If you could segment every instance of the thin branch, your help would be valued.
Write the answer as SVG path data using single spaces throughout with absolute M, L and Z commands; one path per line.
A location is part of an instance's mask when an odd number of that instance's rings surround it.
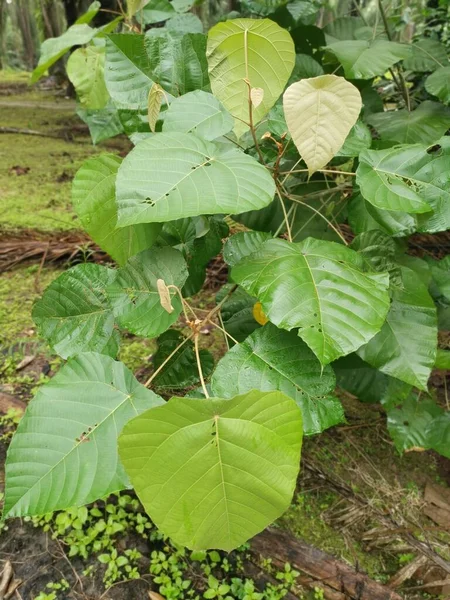
M 289 241 L 292 242 L 292 234 L 291 230 L 288 216 L 284 202 L 277 181 L 276 183 L 276 190 L 282 209 L 284 216 L 284 221 L 285 221 L 288 238 Z
M 171 359 L 178 351 L 181 347 L 194 337 L 194 332 L 193 332 L 183 340 L 169 355 L 157 369 L 152 374 L 145 383 L 143 386 L 148 387 L 154 379 L 161 371 Z
M 346 246 L 348 244 L 345 238 L 339 230 L 339 229 L 334 226 L 332 222 L 328 219 L 319 211 L 310 205 L 301 201 L 298 197 L 289 195 L 287 197 L 291 200 L 311 210 L 326 222 L 335 232 L 343 242 Z
M 209 398 L 209 394 L 205 384 L 201 363 L 199 352 L 198 341 L 199 334 L 197 333 L 194 337 L 194 347 L 198 371 L 202 388 L 206 398 Z
M 224 335 L 228 348 L 229 348 L 229 346 L 227 338 L 229 337 L 235 344 L 239 344 L 239 342 L 230 334 L 226 331 L 224 327 L 219 325 L 213 321 L 209 320 L 208 322 L 215 327 L 221 331 Z M 221 323 L 223 323 L 221 317 L 219 312 L 219 319 Z
M 328 174 L 334 174 L 352 176 L 356 176 L 356 173 L 352 172 L 336 170 L 328 169 L 321 169 L 317 171 L 316 172 Z M 280 175 L 284 175 L 286 174 L 290 175 L 294 173 L 307 173 L 310 171 L 307 169 L 300 169 L 296 170 L 292 170 L 283 172 L 280 172 Z

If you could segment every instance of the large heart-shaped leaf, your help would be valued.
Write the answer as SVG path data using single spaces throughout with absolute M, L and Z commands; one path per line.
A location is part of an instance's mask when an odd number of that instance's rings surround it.
M 280 392 L 253 392 L 227 400 L 215 398 L 205 399 L 172 398 L 166 405 L 148 411 L 128 424 L 119 439 L 119 451 L 122 462 L 141 501 L 158 528 L 178 544 L 194 549 L 218 548 L 231 551 L 262 530 L 287 509 L 294 491 L 298 472 L 302 435 L 301 413 L 294 401 Z
M 117 438 L 123 426 L 133 417 L 152 407 L 163 403 L 162 399 L 141 385 L 123 364 L 103 355 L 92 353 L 85 353 L 71 359 L 49 382 L 39 389 L 20 423 L 9 448 L 6 466 L 6 489 L 3 517 L 12 517 L 31 515 L 40 515 L 57 510 L 85 504 L 129 486 L 128 479 L 117 455 Z
M 91 27 L 84 22 L 83 24 L 75 24 L 68 28 L 65 33 L 58 37 L 46 39 L 41 45 L 39 62 L 37 66 L 34 70 L 31 77 L 31 83 L 38 81 L 50 67 L 69 51 L 72 46 L 77 46 L 89 43 L 98 32 L 98 30 Z
M 85 108 L 96 109 L 101 109 L 105 107 L 109 99 L 109 94 L 106 88 L 104 77 L 105 55 L 105 49 L 101 47 L 90 46 L 75 50 L 71 55 L 67 64 L 67 75 L 74 86 L 81 106 Z
M 396 147 L 378 151 L 368 150 L 361 153 L 356 179 L 364 198 L 378 208 L 387 210 L 414 213 L 426 213 L 419 217 L 419 230 L 429 232 L 441 231 L 450 228 L 450 191 L 448 185 L 448 173 L 450 161 L 450 140 L 442 138 L 435 150 L 419 145 Z
M 170 105 L 164 116 L 163 132 L 175 132 L 194 133 L 203 138 L 211 141 L 231 131 L 233 127 L 233 119 L 223 106 L 212 94 L 199 90 L 186 94 L 174 100 Z
M 433 143 L 446 133 L 450 126 L 450 108 L 442 106 L 439 102 L 425 101 L 418 106 L 414 111 L 409 111 L 405 109 L 396 111 L 389 111 L 370 115 L 367 120 L 380 134 L 381 139 L 411 144 L 416 143 L 429 144 Z
M 408 57 L 411 53 L 411 47 L 405 44 L 384 40 L 347 40 L 345 41 L 339 41 L 328 45 L 327 49 L 331 51 L 337 58 L 344 68 L 345 76 L 350 79 L 370 79 L 375 76 L 384 74 L 389 68 L 399 61 Z
M 404 61 L 404 68 L 409 70 L 422 72 L 435 71 L 438 67 L 447 66 L 448 64 L 448 56 L 445 46 L 435 39 L 427 38 L 423 38 L 412 44 L 412 55 Z
M 294 399 L 301 409 L 305 436 L 316 434 L 344 420 L 343 408 L 339 399 L 334 395 L 335 379 L 333 371 L 329 366 L 322 368 L 320 363 L 305 343 L 293 332 L 282 331 L 269 323 L 262 328 L 256 330 L 240 344 L 233 347 L 219 362 L 213 375 L 211 386 L 214 395 L 227 398 L 256 389 L 263 391 L 280 391 Z
M 118 348 L 117 338 L 114 334 L 114 315 L 105 289 L 115 280 L 116 271 L 99 265 L 86 263 L 78 265 L 62 274 L 48 286 L 43 295 L 34 305 L 32 315 L 41 335 L 46 338 L 55 351 L 64 358 L 86 351 L 96 351 L 116 356 Z
M 427 390 L 427 382 L 436 357 L 437 337 L 437 324 L 436 307 L 424 284 L 420 281 L 415 273 L 407 268 L 402 268 L 403 288 L 394 288 L 391 307 L 385 323 L 380 331 L 369 343 L 358 350 L 359 356 L 368 363 L 385 373 L 424 390 Z
M 362 106 L 361 96 L 357 88 L 343 78 L 332 75 L 322 75 L 311 79 L 304 79 L 291 85 L 284 94 L 283 103 L 286 122 L 294 142 L 307 165 L 310 175 L 319 169 L 323 168 L 340 149 L 351 129 L 357 120 Z
M 442 67 L 438 69 L 427 78 L 425 82 L 425 88 L 429 94 L 435 96 L 445 104 L 450 104 L 450 66 L 446 67 Z
M 209 32 L 208 37 L 207 54 L 212 91 L 236 120 L 234 130 L 239 139 L 248 128 L 249 118 L 249 88 L 260 88 L 264 91 L 261 103 L 252 110 L 254 124 L 258 123 L 272 107 L 284 89 L 295 63 L 295 51 L 292 39 L 287 31 L 268 19 L 257 20 L 253 19 L 237 19 L 217 24 Z
M 162 222 L 202 214 L 235 213 L 262 208 L 270 203 L 275 191 L 273 179 L 268 171 L 252 157 L 229 145 L 215 144 L 204 140 L 193 134 L 177 133 L 157 133 L 136 146 L 123 161 L 117 176 L 116 191 L 118 210 L 118 222 L 120 226 L 149 222 Z
M 280 239 L 266 241 L 257 253 L 245 258 L 232 269 L 232 276 L 246 291 L 260 300 L 264 311 L 272 323 L 284 329 L 300 328 L 298 334 L 308 345 L 324 365 L 355 350 L 371 339 L 381 328 L 389 307 L 388 274 L 364 272 L 364 259 L 354 251 L 339 244 L 307 238 L 304 242 L 294 244 Z
M 78 171 L 74 179 L 72 187 L 72 197 L 74 208 L 80 219 L 83 226 L 98 245 L 120 264 L 124 264 L 130 257 L 151 246 L 160 232 L 161 226 L 157 224 L 141 224 L 116 229 L 117 211 L 115 199 L 115 184 L 117 171 L 121 163 L 121 159 L 115 155 L 103 154 L 87 160 Z
M 157 283 L 157 279 L 162 279 L 166 285 L 173 285 L 181 289 L 188 276 L 187 266 L 181 252 L 169 247 L 146 250 L 129 259 L 125 266 L 118 270 L 114 281 L 107 291 L 116 317 L 119 324 L 133 333 L 151 338 L 156 337 L 170 327 L 177 319 L 181 311 L 181 301 L 175 289 L 171 288 L 170 292 L 172 299 L 173 312 L 167 312 L 161 304 Z

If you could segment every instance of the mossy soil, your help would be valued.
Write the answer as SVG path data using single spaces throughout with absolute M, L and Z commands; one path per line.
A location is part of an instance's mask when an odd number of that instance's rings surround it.
M 426 539 L 426 528 L 435 525 L 422 514 L 424 488 L 427 481 L 444 485 L 450 483 L 440 470 L 436 456 L 429 452 L 398 455 L 387 433 L 385 419 L 380 407 L 363 405 L 345 398 L 348 424 L 306 441 L 303 450 L 304 461 L 297 491 L 292 506 L 278 524 L 317 548 L 327 551 L 369 573 L 371 577 L 385 582 L 415 555 L 400 536 L 391 536 L 387 543 L 380 542 L 386 532 L 380 515 L 391 516 Z M 79 227 L 70 202 L 71 179 L 84 159 L 105 150 L 119 152 L 128 147 L 128 142 L 121 138 L 101 147 L 93 147 L 83 126 L 73 112 L 74 102 L 49 92 L 28 89 L 23 74 L 15 79 L 9 74 L 0 74 L 0 126 L 36 130 L 47 133 L 67 132 L 66 140 L 21 134 L 0 134 L 0 231 L 35 230 L 47 232 L 65 231 Z M 41 292 L 68 265 L 60 264 L 54 267 L 33 264 L 18 267 L 0 275 L 0 391 L 28 402 L 36 388 L 57 370 L 61 362 L 38 337 L 31 316 L 32 304 Z M 44 555 L 50 548 L 50 553 L 42 563 L 33 592 L 56 578 L 51 552 L 57 552 L 48 534 L 22 523 L 15 523 L 0 539 L 1 550 L 13 561 L 20 562 L 23 556 Z M 153 342 L 129 336 L 124 339 L 121 358 L 142 380 L 148 375 L 155 346 Z M 110 592 L 109 598 L 144 598 L 148 584 L 132 581 L 123 586 L 124 592 Z M 224 342 L 220 332 L 212 330 L 203 336 L 203 345 L 218 358 L 224 352 Z M 74 567 L 78 577 L 87 566 L 79 558 L 70 566 L 63 557 L 56 565 L 75 587 Z M 214 293 L 207 289 L 197 300 L 199 309 L 214 306 Z M 450 538 L 443 532 L 438 532 L 441 553 L 446 556 L 445 547 Z M 125 548 L 129 539 L 118 536 L 116 544 Z M 33 359 L 25 368 L 19 367 L 24 358 Z M 94 590 L 91 598 L 99 598 L 103 591 Z M 89 562 L 98 570 L 100 564 L 93 559 Z M 61 594 L 57 598 L 80 597 Z M 8 438 L 3 441 L 3 455 Z M 408 598 L 420 597 L 409 593 Z

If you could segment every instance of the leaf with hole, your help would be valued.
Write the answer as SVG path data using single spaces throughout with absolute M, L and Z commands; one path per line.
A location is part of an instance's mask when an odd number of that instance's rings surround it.
M 301 409 L 303 419 L 304 435 L 316 434 L 343 421 L 344 413 L 340 400 L 334 395 L 335 379 L 331 366 L 323 368 L 308 346 L 293 332 L 283 331 L 269 323 L 255 331 L 241 343 L 235 346 L 219 361 L 211 381 L 212 394 L 226 398 L 255 389 L 267 392 L 277 390 L 294 399 Z
M 270 321 L 279 327 L 289 330 L 299 328 L 298 334 L 314 352 L 322 364 L 326 364 L 357 349 L 372 338 L 381 329 L 389 307 L 388 274 L 364 272 L 364 259 L 354 251 L 339 244 L 307 238 L 304 242 L 294 244 L 280 239 L 269 240 L 255 253 L 245 258 L 232 269 L 232 277 L 251 295 L 257 297 Z
M 113 154 L 103 154 L 87 160 L 78 171 L 74 179 L 72 187 L 72 199 L 74 208 L 83 226 L 97 244 L 121 265 L 125 263 L 130 257 L 153 245 L 161 229 L 160 224 L 140 224 L 116 229 L 117 215 L 117 209 L 115 201 L 115 184 L 117 172 L 122 160 Z
M 89 503 L 125 488 L 130 485 L 117 453 L 117 438 L 123 426 L 133 417 L 152 407 L 162 404 L 163 400 L 138 382 L 130 371 L 123 364 L 103 355 L 92 353 L 85 353 L 71 359 L 52 379 L 38 390 L 20 423 L 9 448 L 6 466 L 6 483 L 3 518 L 31 515 L 39 515 Z
M 299 465 L 302 436 L 302 424 L 301 413 L 294 401 L 281 393 L 253 391 L 224 401 L 220 398 L 198 399 L 172 398 L 165 406 L 152 409 L 129 423 L 124 429 L 119 439 L 119 453 L 123 464 L 143 505 L 158 528 L 176 543 L 195 550 L 213 548 L 229 551 L 241 545 L 276 519 L 288 508 L 295 488 Z
M 295 58 L 294 44 L 288 32 L 270 20 L 237 19 L 217 24 L 209 31 L 208 38 L 207 55 L 212 91 L 235 119 L 234 131 L 239 139 L 248 130 L 250 89 L 259 88 L 263 90 L 263 98 L 260 104 L 252 110 L 254 124 L 258 123 L 268 112 L 283 91 L 294 66 Z
M 323 75 L 310 79 L 304 79 L 291 85 L 285 92 L 283 98 L 283 105 L 287 126 L 294 142 L 301 156 L 307 165 L 310 175 L 322 168 L 331 160 L 343 145 L 351 129 L 357 120 L 362 106 L 361 96 L 357 88 L 343 78 L 332 75 Z
M 193 134 L 177 133 L 157 133 L 136 146 L 123 161 L 118 173 L 116 188 L 119 226 L 149 222 L 161 222 L 204 214 L 237 213 L 249 210 L 262 208 L 270 203 L 276 189 L 270 173 L 252 157 L 229 145 L 213 144 Z

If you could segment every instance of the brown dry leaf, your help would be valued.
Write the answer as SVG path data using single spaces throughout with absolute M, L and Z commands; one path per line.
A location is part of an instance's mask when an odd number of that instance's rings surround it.
M 175 310 L 174 309 L 171 303 L 171 298 L 169 290 L 163 279 L 157 279 L 157 287 L 160 299 L 161 306 L 170 314 Z
M 260 88 L 251 88 L 250 94 L 252 105 L 253 103 L 254 108 L 257 108 L 262 102 L 264 98 L 264 89 Z
M 153 133 L 155 132 L 156 124 L 159 116 L 162 100 L 164 96 L 164 91 L 162 87 L 158 84 L 154 83 L 151 88 L 149 92 L 148 101 L 148 120 L 150 128 Z
M 450 491 L 446 489 L 427 483 L 425 490 L 424 498 L 427 504 L 423 510 L 424 514 L 434 521 L 437 524 L 446 528 L 450 527 Z
M 165 600 L 163 596 L 156 592 L 150 591 L 148 592 L 150 600 Z

